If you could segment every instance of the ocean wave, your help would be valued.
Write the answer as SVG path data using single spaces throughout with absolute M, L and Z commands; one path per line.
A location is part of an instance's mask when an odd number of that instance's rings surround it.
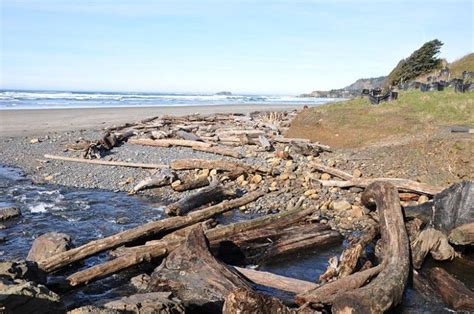
M 54 206 L 53 204 L 43 203 L 38 203 L 40 204 L 32 205 L 28 206 L 28 210 L 29 209 L 31 213 L 44 213 L 48 211 L 48 209 L 50 209 Z

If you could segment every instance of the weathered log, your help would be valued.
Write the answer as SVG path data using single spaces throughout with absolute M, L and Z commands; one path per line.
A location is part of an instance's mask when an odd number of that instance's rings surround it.
M 474 242 L 474 223 L 471 223 L 467 224 L 461 225 L 451 230 L 448 237 L 450 242 L 455 244 L 458 245 L 466 245 L 473 244 Z
M 294 142 L 311 143 L 311 140 L 307 139 L 299 138 L 292 138 L 278 137 L 274 137 L 272 141 L 274 142 L 287 144 L 288 143 Z
M 235 158 L 240 159 L 243 157 L 239 152 L 226 148 L 216 146 L 208 147 L 192 146 L 193 150 L 206 152 Z
M 247 194 L 237 199 L 226 201 L 192 213 L 186 216 L 180 216 L 152 222 L 110 236 L 102 239 L 95 240 L 81 246 L 53 256 L 47 259 L 43 260 L 39 263 L 40 268 L 48 272 L 56 270 L 69 264 L 103 251 L 117 247 L 135 240 L 161 232 L 173 230 L 193 224 L 197 222 L 205 220 L 234 208 L 244 205 L 253 201 L 267 193 L 264 191 L 256 191 Z
M 308 302 L 315 305 L 320 304 L 331 305 L 336 298 L 346 293 L 359 288 L 365 284 L 372 278 L 381 272 L 384 266 L 380 265 L 350 275 L 325 284 L 317 287 L 311 290 L 305 291 L 298 294 L 295 299 L 297 304 L 302 305 Z
M 221 312 L 225 296 L 233 291 L 242 289 L 253 291 L 247 280 L 232 268 L 229 268 L 224 264 L 213 257 L 209 251 L 207 241 L 201 226 L 199 225 L 191 230 L 184 243 L 168 255 L 152 274 L 149 287 L 153 290 L 158 291 L 164 290 L 172 292 L 182 301 L 191 306 L 195 306 L 204 311 L 214 313 Z
M 366 286 L 353 291 L 342 294 L 335 298 L 332 310 L 336 313 L 380 313 L 386 311 L 400 303 L 407 281 L 410 263 L 409 248 L 409 243 L 404 224 L 403 214 L 401 210 L 399 197 L 396 188 L 392 184 L 384 182 L 376 182 L 369 185 L 362 195 L 362 202 L 367 205 L 374 198 L 379 214 L 380 231 L 383 247 L 383 269 L 380 273 L 371 283 Z
M 362 232 L 362 235 L 354 239 L 344 251 L 341 258 L 339 266 L 339 271 L 338 276 L 339 278 L 347 276 L 353 273 L 357 265 L 357 263 L 365 248 L 369 244 L 373 241 L 378 234 L 379 231 L 377 227 L 371 226 Z
M 173 190 L 180 192 L 181 192 L 198 188 L 204 187 L 209 185 L 210 183 L 208 176 L 204 175 L 198 177 L 193 179 L 187 180 L 178 185 L 174 186 L 172 186 Z
M 277 313 L 282 314 L 313 313 L 309 309 L 305 310 L 292 309 L 283 304 L 281 301 L 275 298 L 258 294 L 248 289 L 240 289 L 230 293 L 226 296 L 222 310 L 222 314 L 248 313 L 271 314 Z
M 115 254 L 116 258 L 99 265 L 94 266 L 71 275 L 68 279 L 71 286 L 75 286 L 99 279 L 145 261 L 163 256 L 172 251 L 182 243 L 192 227 L 189 226 L 183 229 L 180 229 L 166 236 L 160 240 L 149 241 L 145 245 L 117 250 Z M 299 221 L 312 213 L 314 209 L 310 208 L 302 210 L 299 207 L 287 212 L 261 217 L 251 220 L 232 224 L 204 231 L 212 246 L 216 246 L 220 242 L 230 238 L 235 235 L 242 234 L 250 230 L 258 229 L 273 225 L 275 229 L 292 224 Z M 192 212 L 190 215 L 196 214 Z
M 215 160 L 193 159 L 187 159 L 183 160 L 176 160 L 172 161 L 170 165 L 172 169 L 177 170 L 182 170 L 205 169 L 214 169 L 232 172 L 241 172 L 250 173 L 261 172 L 268 173 L 269 171 L 268 169 L 261 167 L 257 167 L 247 164 L 224 160 Z
M 384 182 L 389 183 L 393 185 L 400 191 L 412 192 L 430 195 L 435 195 L 443 190 L 440 188 L 436 187 L 423 183 L 416 182 L 408 179 L 394 178 L 355 178 L 347 181 L 331 180 L 318 180 L 323 186 L 334 187 L 339 187 L 344 188 L 356 186 L 357 187 L 362 187 L 364 188 L 375 182 Z
M 175 132 L 176 136 L 184 140 L 191 141 L 196 141 L 203 142 L 203 141 L 200 137 L 193 133 L 182 130 L 179 130 Z
M 116 161 L 94 160 L 62 156 L 45 154 L 44 158 L 64 161 L 84 163 L 111 166 L 117 166 L 137 168 L 152 169 L 168 168 L 170 166 L 159 164 L 152 164 L 138 163 L 122 162 Z
M 457 311 L 474 311 L 474 292 L 467 288 L 462 282 L 455 278 L 442 268 L 435 267 L 429 270 L 429 280 L 436 292 L 440 295 L 444 302 L 450 306 L 453 309 Z
M 244 276 L 251 281 L 257 284 L 293 293 L 297 294 L 305 292 L 309 290 L 314 289 L 318 287 L 318 285 L 312 282 L 292 278 L 278 275 L 272 273 L 250 269 L 234 266 L 235 269 Z
M 266 151 L 270 151 L 274 148 L 273 147 L 270 142 L 264 135 L 260 135 L 259 138 L 259 142 L 261 147 L 262 146 Z
M 195 193 L 188 196 L 178 201 L 167 206 L 165 211 L 169 215 L 175 215 L 182 216 L 187 214 L 187 213 L 204 205 L 210 204 L 214 204 L 222 201 L 225 199 L 232 198 L 236 196 L 235 191 L 225 187 L 223 185 L 216 182 L 207 187 L 201 189 Z
M 159 139 L 155 140 L 147 139 L 129 139 L 126 143 L 146 146 L 165 147 L 175 146 L 192 147 L 211 147 L 212 145 L 213 144 L 198 141 L 194 141 L 177 139 Z
M 354 177 L 350 174 L 341 170 L 337 169 L 333 167 L 326 166 L 322 164 L 314 162 L 310 164 L 310 167 L 315 169 L 321 172 L 327 173 L 345 180 L 352 180 L 353 178 Z
M 324 151 L 323 150 L 319 145 L 294 141 L 290 142 L 291 148 L 292 153 L 294 153 L 306 156 L 319 156 L 319 154 Z
M 132 194 L 136 193 L 141 190 L 153 187 L 159 187 L 171 184 L 174 180 L 176 177 L 176 173 L 175 173 L 169 169 L 163 169 L 163 170 L 156 174 L 152 177 L 150 177 L 141 181 L 130 190 L 131 195 Z
M 412 264 L 415 269 L 419 269 L 421 267 L 424 260 L 427 254 L 430 253 L 433 258 L 437 260 L 452 260 L 456 254 L 454 248 L 448 243 L 448 239 L 446 235 L 440 231 L 433 228 L 430 226 L 420 232 L 417 236 L 415 240 L 411 242 L 411 246 Z

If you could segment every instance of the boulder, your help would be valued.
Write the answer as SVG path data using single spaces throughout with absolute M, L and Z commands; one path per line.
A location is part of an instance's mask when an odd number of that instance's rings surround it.
M 27 260 L 38 262 L 39 261 L 50 257 L 56 254 L 64 252 L 68 250 L 72 247 L 71 241 L 71 237 L 67 234 L 54 232 L 50 232 L 42 235 L 35 239 L 29 252 L 27 258 Z
M 12 279 L 0 277 L 0 313 L 20 313 L 24 314 L 31 313 L 64 313 L 65 309 L 58 295 L 51 291 L 43 285 L 34 283 L 23 279 Z
M 146 291 L 149 285 L 151 277 L 147 274 L 141 274 L 131 278 L 130 281 L 131 285 L 139 291 Z
M 152 292 L 150 293 L 136 294 L 103 304 L 105 308 L 115 310 L 136 313 L 185 313 L 185 309 L 181 301 L 171 296 L 171 292 Z
M 332 203 L 332 208 L 336 211 L 343 211 L 348 210 L 352 208 L 351 204 L 347 201 L 346 200 L 342 200 L 340 201 L 336 201 Z
M 13 280 L 18 279 L 23 279 L 40 283 L 46 283 L 46 274 L 41 270 L 40 270 L 35 262 L 27 261 L 0 261 L 0 278 L 5 278 Z
M 21 212 L 19 208 L 13 207 L 6 207 L 4 208 L 0 208 L 0 221 L 5 220 L 11 219 L 12 218 L 17 217 L 21 215 Z

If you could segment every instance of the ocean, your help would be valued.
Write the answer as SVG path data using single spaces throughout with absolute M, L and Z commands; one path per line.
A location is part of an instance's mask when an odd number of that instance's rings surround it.
M 100 92 L 43 91 L 26 91 L 0 90 L 0 110 L 17 109 L 54 109 L 77 108 L 137 107 L 170 106 L 195 106 L 218 105 L 240 105 L 245 104 L 264 105 L 290 105 L 301 106 L 305 105 L 314 106 L 334 101 L 337 99 L 325 98 L 305 98 L 294 96 L 268 95 L 240 95 L 184 94 L 144 93 Z

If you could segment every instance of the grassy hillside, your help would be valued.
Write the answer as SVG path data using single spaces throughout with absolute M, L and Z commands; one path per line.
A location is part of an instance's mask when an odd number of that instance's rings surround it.
M 454 125 L 469 125 L 474 126 L 474 98 L 472 93 L 459 94 L 450 89 L 443 92 L 431 92 L 423 93 L 419 91 L 410 91 L 400 93 L 398 101 L 384 103 L 378 106 L 372 106 L 366 98 L 359 98 L 308 109 L 299 114 L 293 122 L 287 136 L 292 137 L 303 137 L 336 147 L 362 147 L 374 144 L 387 143 L 394 143 L 404 140 L 408 137 L 415 137 L 432 130 Z
M 471 53 L 449 64 L 448 66 L 451 72 L 451 76 L 454 77 L 461 77 L 463 71 L 469 71 L 474 72 L 474 53 Z

